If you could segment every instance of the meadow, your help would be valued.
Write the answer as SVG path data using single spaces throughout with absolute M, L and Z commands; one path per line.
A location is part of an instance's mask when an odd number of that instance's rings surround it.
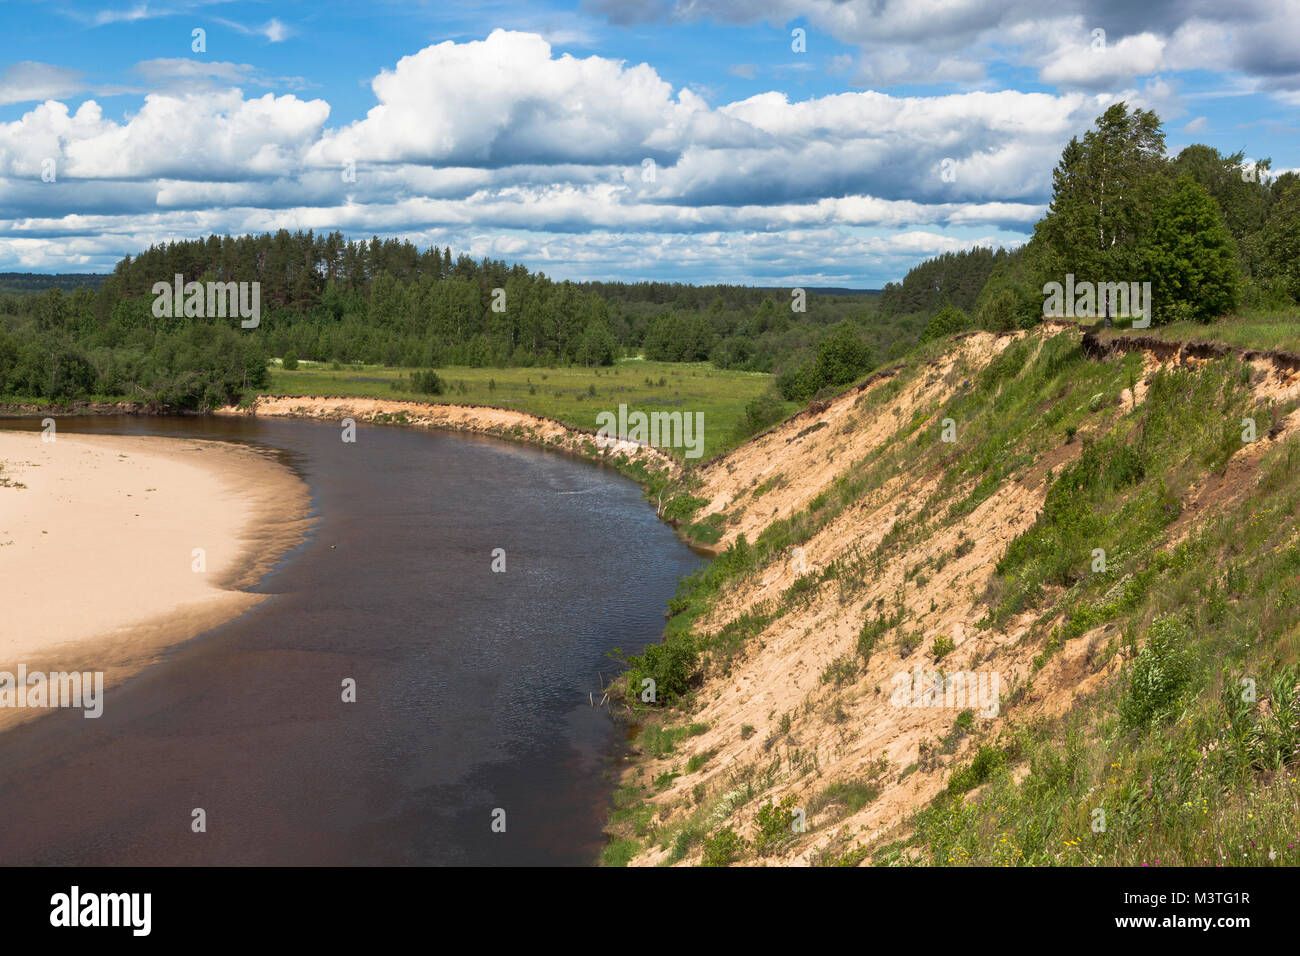
M 367 397 L 507 408 L 549 418 L 581 428 L 595 430 L 600 411 L 617 412 L 620 403 L 626 403 L 630 411 L 703 412 L 705 460 L 736 446 L 743 440 L 736 428 L 744 416 L 745 406 L 770 388 L 773 377 L 765 373 L 718 370 L 709 363 L 667 363 L 628 357 L 611 367 L 503 368 L 450 367 L 436 370 L 446 385 L 442 395 L 421 394 L 413 388 L 412 370 L 368 365 L 345 365 L 300 361 L 297 370 L 287 371 L 278 362 L 271 368 L 269 394 L 299 396 Z M 798 405 L 786 402 L 786 414 L 793 413 Z

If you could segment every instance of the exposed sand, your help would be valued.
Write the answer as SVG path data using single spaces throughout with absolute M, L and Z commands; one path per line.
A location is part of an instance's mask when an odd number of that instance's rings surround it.
M 941 486 L 942 473 L 925 456 L 871 488 L 799 546 L 732 582 L 697 627 L 713 634 L 745 615 L 787 603 L 787 612 L 755 634 L 728 665 L 709 664 L 690 708 L 667 718 L 673 724 L 700 723 L 708 728 L 661 756 L 642 752 L 629 763 L 620 782 L 645 788 L 654 826 L 674 828 L 707 809 L 692 825 L 714 832 L 724 824 L 753 840 L 760 806 L 790 795 L 807 813 L 808 835 L 755 863 L 807 865 L 859 846 L 875 848 L 908 835 L 908 817 L 946 787 L 950 773 L 1003 729 L 1062 714 L 1117 676 L 1124 655 L 1114 624 L 1104 624 L 1066 642 L 1044 662 L 1036 659 L 1061 617 L 1040 621 L 1038 610 L 1027 610 L 999 627 L 980 626 L 989 608 L 985 592 L 1009 543 L 1034 523 L 1047 496 L 1049 469 L 1059 469 L 1082 453 L 1082 441 L 1048 447 L 963 517 L 908 528 L 882 563 L 855 571 L 853 562 L 871 554 L 900 521 L 941 514 L 977 480 L 953 490 Z M 958 340 L 932 364 L 881 377 L 797 415 L 701 469 L 699 495 L 730 516 L 722 545 L 744 532 L 751 541 L 774 521 L 796 513 L 858 463 L 887 452 L 887 440 L 920 414 L 933 424 L 945 400 L 1011 343 L 1012 337 L 976 333 Z M 1213 514 L 1253 492 L 1266 446 L 1300 426 L 1300 410 L 1257 422 L 1260 439 L 1237 450 L 1222 473 L 1205 475 L 1184 501 L 1182 515 L 1166 534 L 1171 545 Z M 915 673 L 998 674 L 997 714 L 976 716 L 977 735 L 959 735 L 953 725 L 959 707 L 904 706 L 892 701 L 896 677 Z M 1300 377 L 1282 363 L 1256 363 L 1252 387 L 1259 404 L 1288 401 L 1300 393 Z M 838 561 L 861 582 L 850 592 L 828 580 L 797 602 L 784 596 L 797 579 Z M 904 624 L 884 630 L 865 665 L 856 653 L 862 624 L 882 617 L 901 600 L 908 613 Z M 1134 397 L 1125 387 L 1108 407 L 1112 416 L 1146 399 L 1153 371 L 1180 361 L 1177 349 L 1163 358 L 1150 352 Z M 877 785 L 876 797 L 854 812 L 824 795 L 828 785 L 867 782 Z M 659 846 L 663 830 L 632 859 L 632 866 L 667 862 L 673 840 Z M 855 661 L 857 669 L 844 681 L 826 678 L 836 661 Z M 939 663 L 932 649 L 940 635 L 954 644 Z M 677 865 L 699 862 L 698 844 Z M 1028 333 L 1041 343 L 1056 328 Z M 703 761 L 689 772 L 691 757 Z
M 650 466 L 664 468 L 675 476 L 681 467 L 670 455 L 655 447 L 623 439 L 600 437 L 595 433 L 573 427 L 555 420 L 513 410 L 486 406 L 468 406 L 373 398 L 261 395 L 248 408 L 226 407 L 215 412 L 221 415 L 253 415 L 337 421 L 347 418 L 373 423 L 388 423 L 482 434 L 554 448 L 590 458 L 622 456 L 629 460 L 640 459 Z
M 55 442 L 42 442 L 40 432 L 0 431 L 0 602 L 5 610 L 0 630 L 0 670 L 15 672 L 21 663 L 31 671 L 74 670 L 103 671 L 108 685 L 148 665 L 165 648 L 198 635 L 264 601 L 267 596 L 239 590 L 255 582 L 307 532 L 310 497 L 305 484 L 275 460 L 245 446 L 185 439 L 58 434 Z M 30 709 L 0 708 L 0 729 L 44 712 Z M 205 571 L 195 571 L 196 550 L 204 550 Z

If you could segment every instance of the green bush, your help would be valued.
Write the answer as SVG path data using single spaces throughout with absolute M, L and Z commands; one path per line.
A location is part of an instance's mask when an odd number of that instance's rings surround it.
M 416 371 L 412 376 L 412 388 L 419 393 L 429 395 L 442 395 L 445 390 L 445 382 L 432 370 Z
M 945 337 L 966 330 L 970 324 L 966 316 L 961 310 L 950 304 L 946 304 L 932 317 L 921 336 L 922 342 Z
M 698 668 L 699 656 L 694 637 L 687 632 L 670 636 L 664 643 L 648 646 L 642 654 L 628 657 L 624 662 L 629 667 L 626 677 L 628 698 L 640 702 L 645 680 L 654 680 L 655 698 L 652 702 L 659 705 L 668 704 L 685 694 Z
M 805 402 L 824 390 L 842 387 L 863 376 L 874 367 L 874 355 L 870 345 L 863 341 L 857 332 L 847 325 L 841 325 L 824 335 L 818 344 L 814 360 L 810 363 L 784 372 L 777 377 L 776 386 L 780 396 L 789 401 Z
M 1191 660 L 1187 645 L 1191 636 L 1190 628 L 1181 617 L 1157 617 L 1149 628 L 1146 642 L 1130 666 L 1127 689 L 1120 706 L 1120 715 L 1124 726 L 1132 728 L 1167 719 L 1172 716 L 1178 704 L 1183 690 L 1191 681 Z
M 765 855 L 773 851 L 792 836 L 795 817 L 794 804 L 796 797 L 790 793 L 778 803 L 767 803 L 758 810 L 756 821 L 759 829 L 755 839 L 755 850 L 761 855 Z
M 741 442 L 783 420 L 786 407 L 776 390 L 768 390 L 746 404 L 744 414 L 735 427 L 735 441 Z
M 701 865 L 705 867 L 722 867 L 730 865 L 745 849 L 749 843 L 736 834 L 732 827 L 726 826 L 716 834 L 704 840 L 703 858 Z

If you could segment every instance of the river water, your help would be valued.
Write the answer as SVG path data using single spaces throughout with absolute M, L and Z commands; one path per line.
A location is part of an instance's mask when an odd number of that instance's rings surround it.
M 59 433 L 146 434 L 253 443 L 272 450 L 310 485 L 316 519 L 310 537 L 254 589 L 274 597 L 241 617 L 169 651 L 161 662 L 108 691 L 102 718 L 86 721 L 79 710 L 56 711 L 0 735 L 0 844 L 5 864 L 581 865 L 597 858 L 621 735 L 609 715 L 588 702 L 619 668 L 605 655 L 614 646 L 634 653 L 661 637 L 664 610 L 678 580 L 701 562 L 658 521 L 635 484 L 612 471 L 556 454 L 490 439 L 391 427 L 359 426 L 356 444 L 343 443 L 338 425 L 264 418 L 60 418 Z M 340 700 L 345 676 L 357 680 L 357 703 Z M 0 419 L 0 428 L 38 428 L 39 419 Z M 506 573 L 490 571 L 494 548 L 506 550 Z M 193 809 L 206 812 L 207 833 L 191 831 Z M 75 601 L 77 568 L 70 568 L 66 592 Z

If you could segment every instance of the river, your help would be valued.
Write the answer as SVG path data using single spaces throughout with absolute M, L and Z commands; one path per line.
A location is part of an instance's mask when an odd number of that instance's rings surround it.
M 359 426 L 355 445 L 342 442 L 337 424 L 252 418 L 122 417 L 59 418 L 59 434 L 146 434 L 251 443 L 270 449 L 309 484 L 316 518 L 309 538 L 254 589 L 274 596 L 242 617 L 168 651 L 160 662 L 108 691 L 102 718 L 86 721 L 78 710 L 56 711 L 0 735 L 0 844 L 7 864 L 160 865 L 584 865 L 596 859 L 622 737 L 610 716 L 588 702 L 619 668 L 605 655 L 614 646 L 633 653 L 659 638 L 676 581 L 701 563 L 655 516 L 635 484 L 615 472 L 557 454 L 491 439 L 394 427 Z M 94 570 L 68 568 L 67 595 L 75 601 L 78 574 Z M 357 702 L 343 703 L 341 681 L 356 680 Z M 39 419 L 8 419 L 0 427 L 39 429 Z M 506 551 L 506 572 L 490 570 L 495 548 Z M 206 833 L 190 828 L 196 807 L 206 812 Z

